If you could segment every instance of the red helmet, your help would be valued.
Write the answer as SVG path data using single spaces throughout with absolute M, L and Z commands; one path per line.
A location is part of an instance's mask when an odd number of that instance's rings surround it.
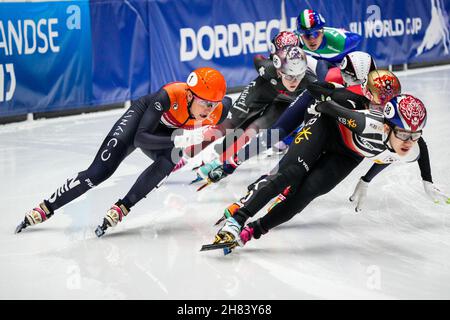
M 195 95 L 204 100 L 217 102 L 222 100 L 226 92 L 226 82 L 222 74 L 218 71 L 212 68 L 206 67 L 195 69 L 190 75 L 189 75 L 186 82 L 189 88 Z
M 294 33 L 289 31 L 283 31 L 279 33 L 272 39 L 272 41 L 270 45 L 270 51 L 272 54 L 283 47 L 290 45 L 294 46 L 298 46 L 299 44 L 299 40 L 298 36 Z
M 409 131 L 417 131 L 422 130 L 426 123 L 427 117 L 427 111 L 422 101 L 414 96 L 407 94 L 402 94 L 391 99 L 385 106 L 384 111 L 385 121 L 391 125 Z

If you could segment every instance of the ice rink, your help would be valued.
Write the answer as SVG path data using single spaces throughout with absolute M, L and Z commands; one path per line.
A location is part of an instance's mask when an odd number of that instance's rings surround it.
M 99 240 L 93 232 L 112 203 L 126 193 L 142 170 L 148 166 L 150 161 L 139 149 L 126 159 L 110 179 L 60 210 L 49 221 L 15 235 L 14 230 L 27 211 L 49 196 L 69 178 L 89 165 L 104 137 L 124 110 L 110 111 L 55 119 L 24 122 L 0 126 L 0 188 L 2 212 L 0 227 L 0 299 L 324 299 L 450 299 L 450 205 L 436 205 L 425 196 L 417 164 L 391 165 L 371 183 L 365 212 L 356 215 L 348 199 L 358 179 L 371 165 L 367 160 L 332 192 L 319 198 L 292 220 L 227 256 L 220 251 L 199 252 L 201 245 L 212 241 L 217 228 L 212 225 L 221 216 L 225 206 L 245 195 L 246 186 L 271 168 L 277 161 L 272 158 L 251 159 L 232 176 L 199 192 L 188 183 L 195 177 L 190 168 L 196 161 L 169 177 L 165 184 L 135 206 L 125 220 Z M 429 146 L 434 183 L 450 193 L 450 65 L 398 73 L 404 92 L 416 95 L 427 105 L 429 114 L 424 136 Z

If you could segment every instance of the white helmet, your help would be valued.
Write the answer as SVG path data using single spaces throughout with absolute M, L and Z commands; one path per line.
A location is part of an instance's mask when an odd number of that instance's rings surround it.
M 369 73 L 370 72 L 376 69 L 375 62 L 371 55 L 365 52 L 359 51 L 355 51 L 347 54 L 343 59 L 340 64 L 340 69 L 342 77 L 345 83 L 349 86 L 362 84 L 366 79 Z
M 304 52 L 299 46 L 292 45 L 288 45 L 283 47 L 276 51 L 272 58 L 275 68 L 281 72 L 286 75 L 297 76 L 302 76 L 306 73 L 307 65 L 306 56 Z

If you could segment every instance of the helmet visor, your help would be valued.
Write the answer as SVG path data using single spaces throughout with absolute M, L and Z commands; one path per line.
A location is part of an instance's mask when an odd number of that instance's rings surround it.
M 202 98 L 197 96 L 198 95 L 193 94 L 194 98 L 197 102 L 200 105 L 204 107 L 209 107 L 207 108 L 214 109 L 220 103 L 216 101 L 211 101 L 203 99 Z
M 418 131 L 413 131 L 415 132 L 403 130 L 398 128 L 394 128 L 393 130 L 395 137 L 403 141 L 407 141 L 410 139 L 413 141 L 417 141 L 422 135 L 422 130 Z
M 302 38 L 307 39 L 314 39 L 318 38 L 321 34 L 322 32 L 323 34 L 323 29 L 318 29 L 320 30 L 304 30 L 301 32 L 300 33 Z
M 348 86 L 359 85 L 361 85 L 364 81 L 364 79 L 358 79 L 356 76 L 352 75 L 349 74 L 342 70 L 341 69 L 341 74 L 344 81 Z
M 301 81 L 303 78 L 305 73 L 294 75 L 286 74 L 282 72 L 280 72 L 283 79 L 285 79 L 287 81 L 292 82 L 297 81 Z

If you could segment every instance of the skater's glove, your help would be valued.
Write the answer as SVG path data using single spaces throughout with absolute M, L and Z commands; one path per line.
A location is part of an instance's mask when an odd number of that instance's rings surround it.
M 320 102 L 321 101 L 316 100 L 307 110 L 308 113 L 312 115 L 319 115 L 320 113 L 321 112 L 317 110 L 317 107 Z
M 208 177 L 211 182 L 215 183 L 221 180 L 234 172 L 238 165 L 233 161 L 227 160 L 221 165 L 208 173 Z
M 205 163 L 195 169 L 196 172 L 198 177 L 199 177 L 202 179 L 206 179 L 211 171 L 221 166 L 222 164 L 220 160 L 219 159 L 215 159 L 207 163 Z
M 362 211 L 367 194 L 369 183 L 364 181 L 360 179 L 354 190 L 353 194 L 350 196 L 349 200 L 352 202 L 356 201 L 356 203 L 355 212 L 359 212 Z
M 198 128 L 200 129 L 190 130 L 184 130 L 183 134 L 174 137 L 174 144 L 176 148 L 182 148 L 201 143 L 204 139 L 204 137 L 203 132 L 204 132 L 203 128 Z
M 211 182 L 215 183 L 221 180 L 227 176 L 227 174 L 224 170 L 223 165 L 220 166 L 214 169 L 208 173 L 208 178 Z
M 450 204 L 450 196 L 445 194 L 431 182 L 423 180 L 423 183 L 424 189 L 428 197 L 434 202 L 438 204 L 444 204 L 442 203 Z

